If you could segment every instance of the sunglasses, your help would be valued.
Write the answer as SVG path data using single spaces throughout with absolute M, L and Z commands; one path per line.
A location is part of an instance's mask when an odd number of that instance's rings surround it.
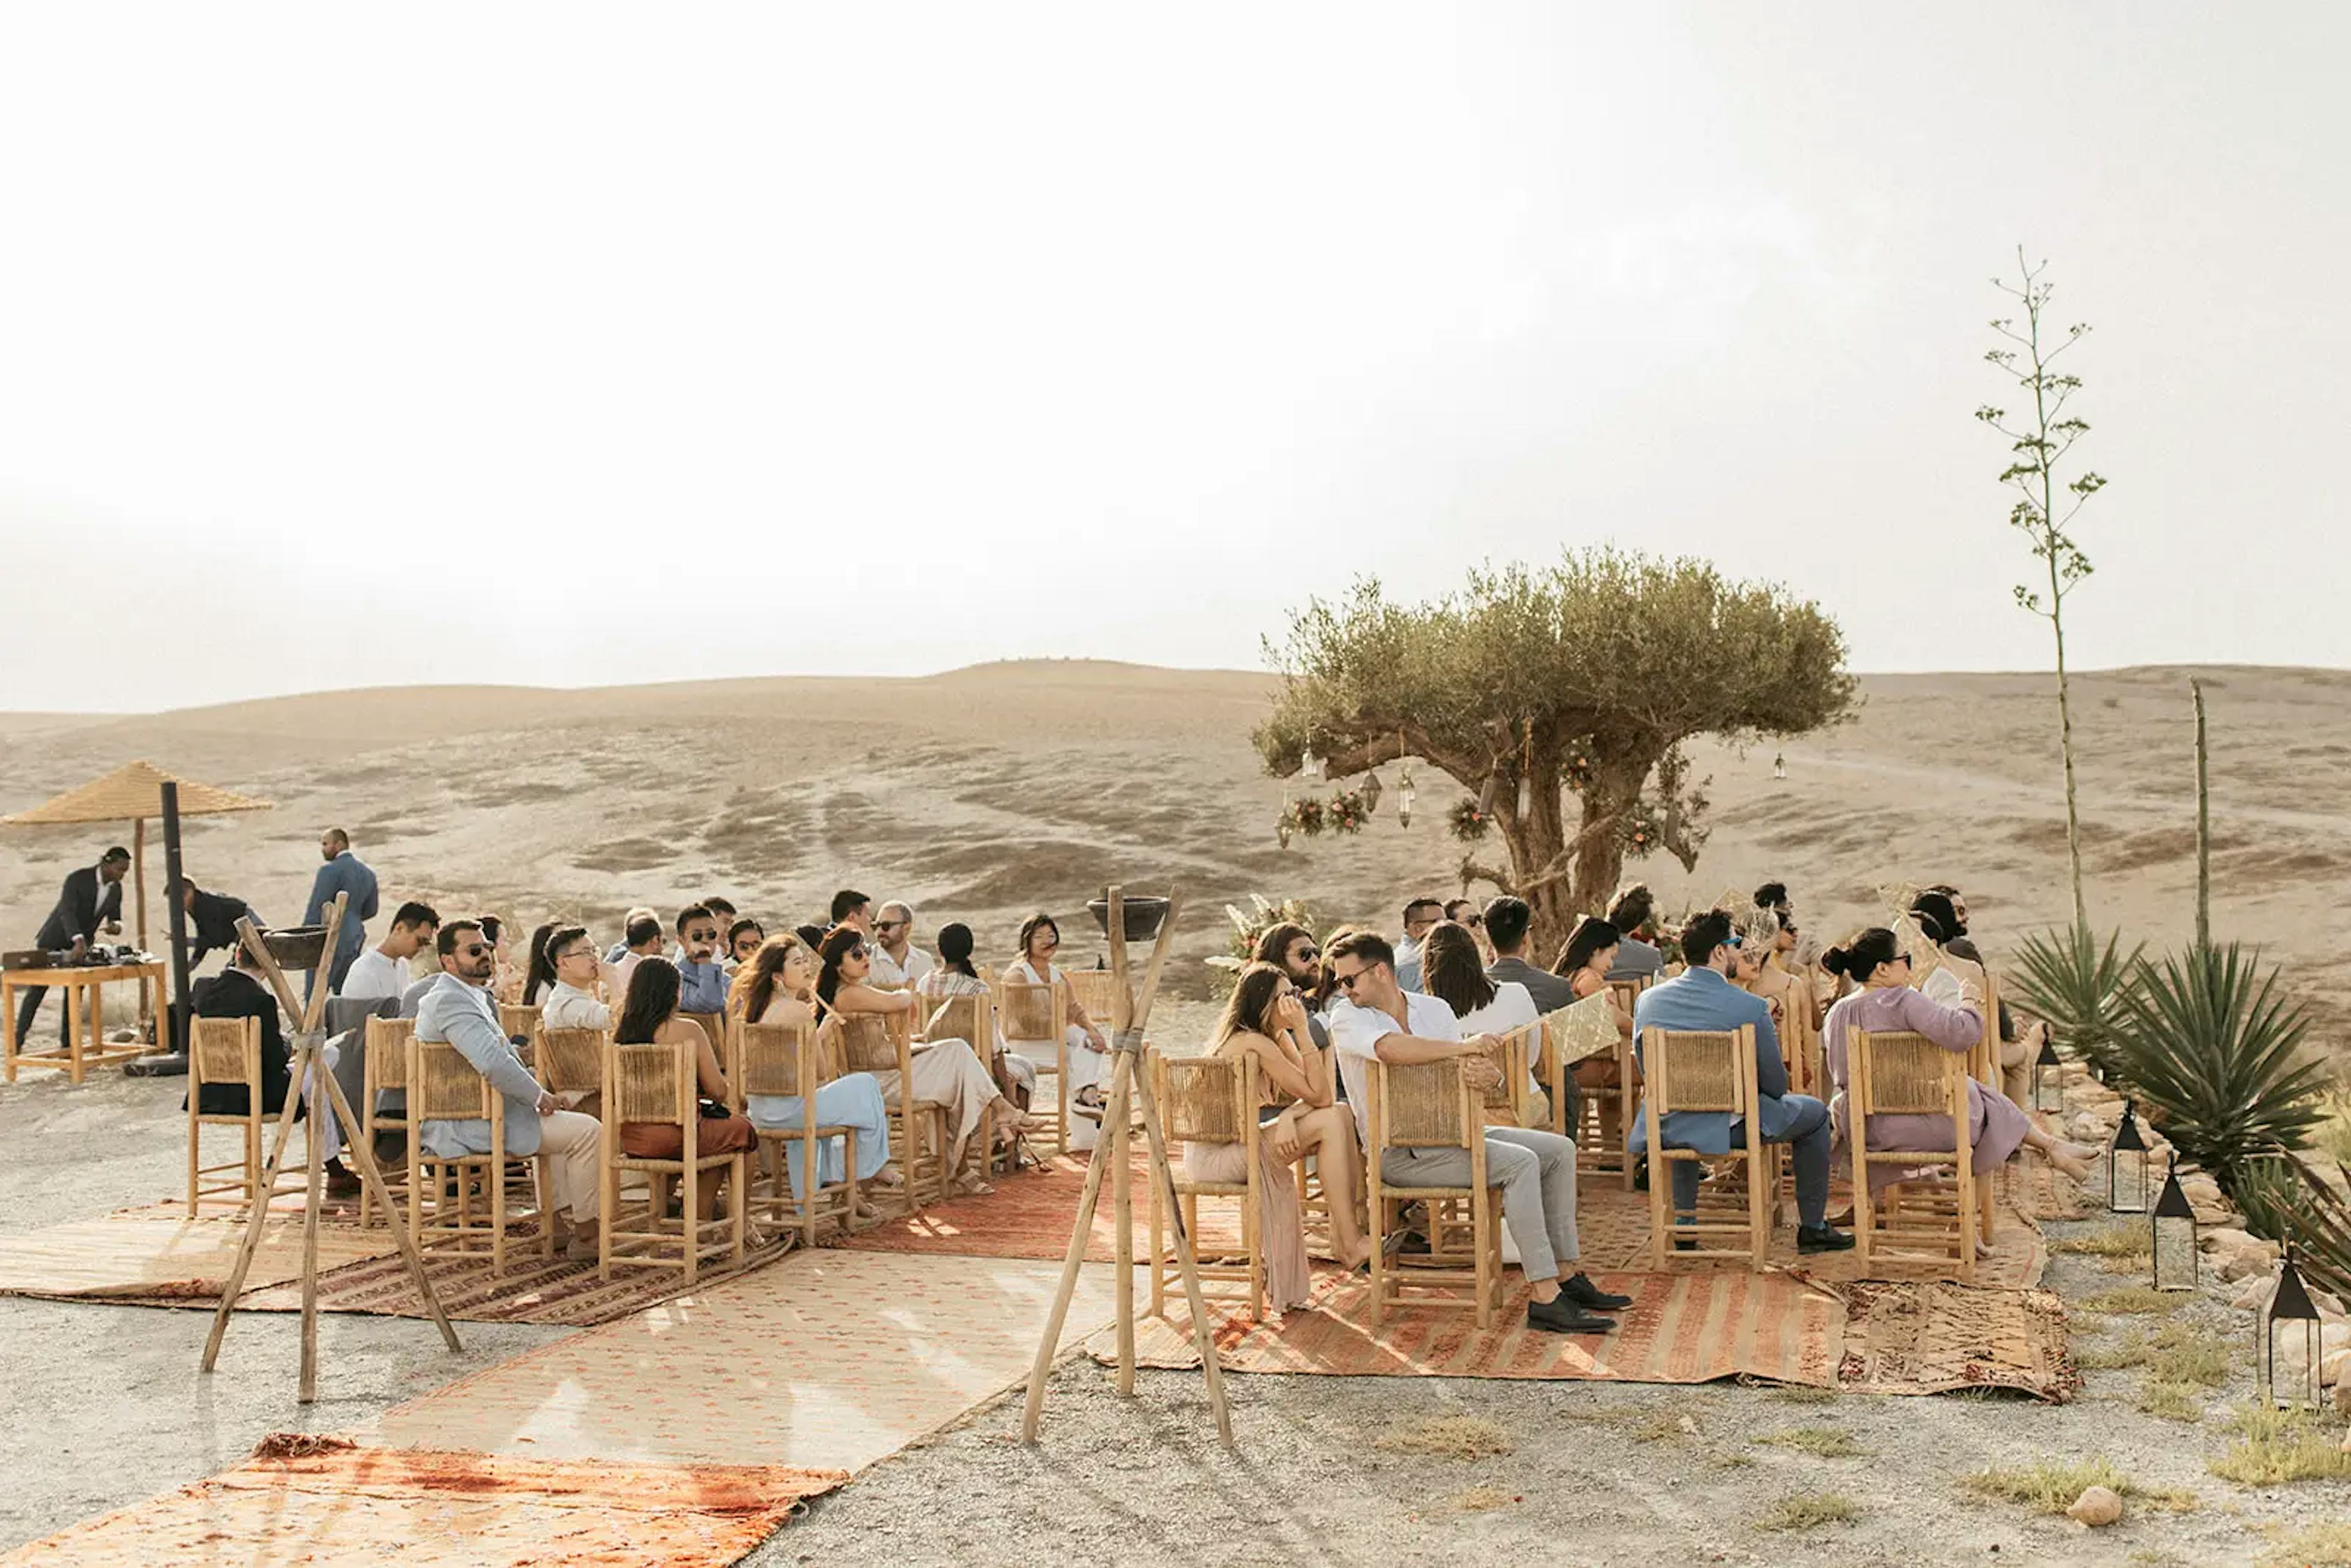
M 1310 946 L 1293 955 L 1293 961 L 1302 963 L 1310 963 L 1317 961 L 1321 956 L 1319 948 Z
M 487 943 L 473 943 L 461 946 L 456 951 L 467 957 L 482 956 L 495 951 Z
M 869 954 L 869 950 L 864 945 L 861 944 L 844 951 L 843 959 L 865 959 Z
M 1332 977 L 1334 983 L 1344 992 L 1351 994 L 1353 987 L 1356 983 L 1367 977 L 1371 971 L 1367 969 L 1358 971 L 1352 975 L 1336 975 Z
M 1896 953 L 1892 961 L 1907 967 L 1912 965 L 1913 961 L 1912 956 L 1907 950 Z
M 909 925 L 912 922 L 902 920 L 887 920 L 875 922 L 875 928 L 879 931 L 887 931 L 898 929 Z

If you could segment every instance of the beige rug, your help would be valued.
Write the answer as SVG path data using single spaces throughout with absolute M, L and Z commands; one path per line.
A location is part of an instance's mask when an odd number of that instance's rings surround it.
M 217 1301 L 246 1231 L 245 1219 L 225 1216 L 193 1218 L 143 1208 L 0 1238 L 0 1294 L 173 1305 L 209 1305 Z M 301 1264 L 301 1221 L 297 1217 L 269 1219 L 246 1282 L 248 1291 L 298 1279 Z M 351 1226 L 321 1224 L 318 1251 L 321 1272 L 395 1252 L 395 1246 L 385 1230 L 361 1231 Z

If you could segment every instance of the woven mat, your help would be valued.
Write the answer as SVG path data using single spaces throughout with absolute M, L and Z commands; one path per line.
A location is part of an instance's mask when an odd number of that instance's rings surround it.
M 1331 1270 L 1319 1270 L 1314 1305 L 1265 1324 L 1217 1312 L 1217 1340 L 1226 1369 L 1237 1372 L 1366 1375 L 1432 1375 L 1691 1384 L 1742 1376 L 1827 1388 L 1836 1386 L 1846 1309 L 1838 1295 L 1789 1274 L 1740 1270 L 1667 1274 L 1604 1273 L 1596 1277 L 1603 1289 L 1635 1297 L 1611 1333 L 1594 1340 L 1528 1330 L 1523 1287 L 1509 1291 L 1493 1330 L 1479 1332 L 1469 1311 L 1417 1307 L 1392 1312 L 1377 1329 L 1369 1321 L 1369 1281 Z M 1178 1305 L 1173 1322 L 1144 1317 L 1137 1324 L 1138 1363 L 1154 1368 L 1197 1367 L 1187 1320 Z M 1105 1364 L 1116 1359 L 1114 1330 L 1091 1339 L 1088 1353 Z
M 1970 1289 L 1949 1284 L 1854 1282 L 1832 1286 L 1845 1301 L 1845 1343 L 1838 1385 L 1850 1392 L 1924 1395 L 1966 1388 L 2007 1388 L 2054 1404 L 2070 1401 L 2083 1382 L 2069 1355 L 2065 1311 L 2061 1298 L 2046 1291 Z
M 1056 1260 L 1065 1257 L 1083 1183 L 1086 1155 L 1050 1156 L 1040 1169 L 994 1178 L 992 1195 L 955 1199 L 933 1206 L 914 1216 L 894 1218 L 849 1238 L 843 1245 L 852 1250 Z M 1198 1244 L 1205 1252 L 1239 1247 L 1238 1199 L 1202 1199 Z M 1134 1141 L 1132 1190 L 1138 1255 L 1148 1244 L 1148 1180 L 1147 1149 L 1139 1132 Z M 1115 1233 L 1108 1172 L 1098 1197 L 1087 1256 L 1091 1261 L 1113 1261 Z
M 448 1568 L 620 1568 L 622 1564 L 715 1565 L 735 1563 L 793 1516 L 805 1500 L 841 1485 L 844 1472 L 774 1467 L 649 1467 L 588 1461 L 555 1463 L 469 1453 L 347 1449 L 292 1459 L 256 1459 L 136 1506 L 79 1523 L 0 1557 L 0 1564 L 42 1564 L 44 1568 L 119 1568 L 123 1563 L 228 1563 L 264 1568 L 283 1564 L 444 1565 Z
M 247 1228 L 243 1218 L 227 1217 L 191 1218 L 149 1207 L 0 1238 L 0 1294 L 206 1308 L 216 1304 Z M 301 1263 L 301 1223 L 298 1217 L 269 1219 L 247 1277 L 248 1291 L 298 1278 Z M 319 1242 L 321 1272 L 393 1252 L 395 1245 L 383 1229 L 363 1232 L 348 1225 L 320 1225 Z
M 906 1257 L 827 1249 L 799 1253 L 780 1263 L 537 1349 L 381 1414 L 360 1437 L 376 1446 L 529 1454 L 542 1458 L 607 1458 L 632 1463 L 789 1465 L 856 1471 L 948 1423 L 1027 1375 L 1060 1278 L 1058 1265 L 997 1260 Z M 1112 1269 L 1085 1268 L 1066 1322 L 1064 1346 L 1073 1346 L 1112 1317 Z

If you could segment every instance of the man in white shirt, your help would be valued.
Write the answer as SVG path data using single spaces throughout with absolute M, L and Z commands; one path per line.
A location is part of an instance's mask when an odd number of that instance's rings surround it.
M 1342 937 L 1327 953 L 1337 990 L 1327 1016 L 1332 1048 L 1368 1153 L 1368 1064 L 1415 1065 L 1463 1057 L 1462 1074 L 1473 1089 L 1482 1091 L 1499 1082 L 1499 1070 L 1486 1054 L 1498 1043 L 1487 1034 L 1463 1040 L 1452 1009 L 1442 1000 L 1399 988 L 1392 946 L 1377 933 L 1359 932 Z M 1632 1299 L 1602 1292 L 1573 1265 L 1581 1251 L 1575 1226 L 1575 1147 L 1570 1140 L 1541 1130 L 1489 1126 L 1485 1133 L 1488 1177 L 1503 1188 L 1503 1218 L 1518 1249 L 1531 1294 L 1527 1319 L 1530 1328 L 1575 1334 L 1608 1333 L 1615 1322 L 1591 1311 L 1629 1307 Z M 1382 1155 L 1381 1179 L 1400 1186 L 1466 1186 L 1471 1176 L 1468 1150 L 1447 1148 L 1393 1148 Z
M 650 914 L 632 919 L 624 932 L 624 942 L 621 956 L 613 964 L 612 992 L 616 1003 L 625 999 L 627 986 L 636 966 L 646 956 L 658 956 L 662 950 L 664 933 L 660 920 Z
M 411 959 L 435 940 L 440 922 L 436 911 L 423 903 L 413 901 L 401 904 L 383 941 L 353 959 L 338 994 L 349 1000 L 369 1000 L 402 997 L 411 984 Z
M 913 946 L 911 939 L 915 913 L 904 902 L 892 901 L 882 905 L 874 921 L 870 985 L 885 989 L 911 989 L 934 966 L 930 955 Z
M 608 1030 L 613 1025 L 612 1009 L 591 992 L 604 968 L 584 927 L 562 927 L 550 935 L 547 949 L 558 977 L 541 1005 L 540 1024 L 548 1030 Z

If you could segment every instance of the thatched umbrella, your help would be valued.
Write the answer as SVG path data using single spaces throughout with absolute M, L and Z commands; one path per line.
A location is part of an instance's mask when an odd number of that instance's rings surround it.
M 270 810 L 273 804 L 196 781 L 177 779 L 144 760 L 139 760 L 28 810 L 0 818 L 0 821 L 12 825 L 54 825 L 128 821 L 132 830 L 135 899 L 138 908 L 136 929 L 140 948 L 146 950 L 148 926 L 144 867 L 144 820 L 162 815 L 162 787 L 168 780 L 178 785 L 178 810 L 181 816 Z

